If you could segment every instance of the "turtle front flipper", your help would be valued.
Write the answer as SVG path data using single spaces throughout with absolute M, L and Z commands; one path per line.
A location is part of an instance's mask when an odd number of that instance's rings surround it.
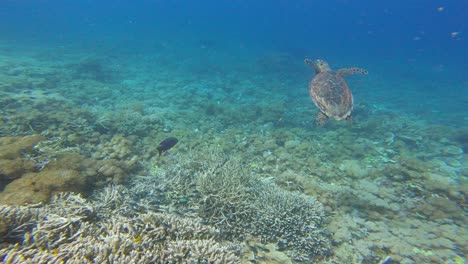
M 324 126 L 327 122 L 329 118 L 322 112 L 321 111 L 317 114 L 316 119 L 316 123 L 320 126 Z
M 369 72 L 365 70 L 360 68 L 354 67 L 350 68 L 346 68 L 338 70 L 337 73 L 339 76 L 343 76 L 355 74 L 363 74 L 367 75 L 368 73 Z

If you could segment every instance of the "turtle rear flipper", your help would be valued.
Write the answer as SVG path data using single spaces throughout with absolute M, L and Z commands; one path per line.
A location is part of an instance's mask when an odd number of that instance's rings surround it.
M 363 74 L 367 75 L 368 73 L 369 72 L 365 70 L 360 68 L 354 67 L 350 68 L 346 68 L 338 70 L 337 73 L 339 76 L 343 76 L 355 74 Z
M 316 122 L 319 126 L 323 126 L 327 123 L 329 118 L 324 113 L 320 111 L 317 115 L 316 118 Z

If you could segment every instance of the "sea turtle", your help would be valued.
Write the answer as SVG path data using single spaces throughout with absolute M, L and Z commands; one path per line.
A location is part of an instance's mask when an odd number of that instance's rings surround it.
M 315 75 L 309 83 L 309 93 L 314 103 L 320 111 L 316 118 L 317 123 L 322 126 L 327 122 L 329 118 L 333 118 L 337 120 L 342 120 L 344 119 L 352 121 L 351 114 L 353 107 L 353 97 L 351 92 L 343 77 L 352 74 L 367 74 L 368 72 L 362 69 L 353 67 L 341 69 L 337 71 L 332 71 L 327 63 L 322 60 L 316 60 L 315 62 L 306 58 L 305 63 L 312 67 L 315 71 Z

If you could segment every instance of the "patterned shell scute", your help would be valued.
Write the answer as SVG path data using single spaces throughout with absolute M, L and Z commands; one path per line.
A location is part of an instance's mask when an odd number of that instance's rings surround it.
M 315 76 L 311 81 L 309 85 L 309 92 L 315 105 L 328 117 L 338 120 L 343 120 L 349 116 L 353 107 L 353 99 L 352 94 L 344 79 L 334 71 L 325 71 L 317 74 Z

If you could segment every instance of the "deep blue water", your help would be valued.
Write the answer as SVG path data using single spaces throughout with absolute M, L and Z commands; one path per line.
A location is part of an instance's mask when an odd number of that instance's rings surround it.
M 308 57 L 325 59 L 337 67 L 356 65 L 368 69 L 374 79 L 363 89 L 369 93 L 356 97 L 364 100 L 378 98 L 390 99 L 396 105 L 409 107 L 405 112 L 410 112 L 418 108 L 427 109 L 438 108 L 432 112 L 458 115 L 451 120 L 445 116 L 439 116 L 439 120 L 460 121 L 460 116 L 468 116 L 464 107 L 468 104 L 468 48 L 467 26 L 468 2 L 464 0 L 440 1 L 429 1 L 423 0 L 382 2 L 378 1 L 248 1 L 244 0 L 226 1 L 53 1 L 16 1 L 4 0 L 0 5 L 0 40 L 11 44 L 7 52 L 21 52 L 36 47 L 49 47 L 52 51 L 60 47 L 75 48 L 79 50 L 110 53 L 114 55 L 129 54 L 147 54 L 169 45 L 175 58 L 205 56 L 200 53 L 200 48 L 206 48 L 222 54 L 232 55 L 236 64 L 235 58 L 254 57 L 266 53 L 285 53 L 298 61 Z M 286 73 L 284 79 L 297 77 Z M 297 68 L 291 68 L 290 72 L 298 72 Z M 465 120 L 456 125 L 467 125 Z M 357 95 L 360 88 L 356 87 Z
M 236 1 L 85 1 L 14 1 L 4 0 L 0 6 L 0 33 L 2 38 L 48 42 L 89 42 L 128 40 L 125 44 L 137 49 L 146 42 L 157 40 L 171 40 L 188 41 L 208 40 L 215 42 L 232 44 L 233 48 L 238 44 L 266 49 L 276 49 L 290 51 L 300 55 L 315 54 L 328 57 L 353 56 L 377 60 L 395 56 L 405 58 L 419 58 L 436 63 L 463 63 L 468 56 L 466 35 L 467 25 L 468 3 L 462 0 L 444 1 L 394 1 L 383 3 L 372 1 Z M 451 32 L 460 32 L 457 36 L 451 38 Z

